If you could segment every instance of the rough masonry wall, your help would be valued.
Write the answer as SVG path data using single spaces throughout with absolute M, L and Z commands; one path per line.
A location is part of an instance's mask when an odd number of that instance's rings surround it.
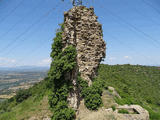
M 68 45 L 72 45 L 76 47 L 77 53 L 77 65 L 72 74 L 69 78 L 70 78 L 73 84 L 73 89 L 70 93 L 68 98 L 69 104 L 69 105 L 75 109 L 77 109 L 79 104 L 80 99 L 79 95 L 79 91 L 77 87 L 77 79 L 78 72 L 80 72 L 83 79 L 87 81 L 89 86 L 92 84 L 92 78 L 96 76 L 97 69 L 101 61 L 105 56 L 106 45 L 103 39 L 102 28 L 101 24 L 99 24 L 97 20 L 97 16 L 94 13 L 94 9 L 92 8 L 87 8 L 83 6 L 77 6 L 66 12 L 64 14 L 64 23 L 63 42 L 64 48 L 68 46 Z
M 79 7 L 74 7 L 70 10 L 64 14 L 65 19 L 64 22 L 64 27 L 63 42 L 64 46 L 70 45 L 71 44 L 75 46 L 77 51 L 77 62 L 79 69 L 80 74 L 81 72 L 81 77 L 85 80 L 87 80 L 89 85 L 93 84 L 92 83 L 92 78 L 95 77 L 97 70 L 98 67 L 103 57 L 104 58 L 105 57 L 105 53 L 106 47 L 104 40 L 103 41 L 102 25 L 98 23 L 97 18 L 97 17 L 94 13 L 94 9 L 92 8 L 87 8 L 84 6 L 77 6 Z

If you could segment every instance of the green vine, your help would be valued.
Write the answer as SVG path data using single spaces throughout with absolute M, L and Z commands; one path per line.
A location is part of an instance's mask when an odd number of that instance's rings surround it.
M 54 42 L 52 45 L 52 50 L 51 55 L 52 61 L 50 70 L 48 74 L 48 75 L 50 79 L 50 84 L 52 89 L 50 94 L 49 97 L 49 102 L 51 109 L 52 107 L 53 113 L 52 120 L 73 120 L 75 117 L 75 111 L 72 109 L 68 107 L 67 98 L 69 92 L 72 88 L 72 84 L 71 81 L 66 79 L 65 76 L 65 75 L 70 74 L 76 65 L 76 51 L 75 47 L 71 46 L 71 45 L 67 47 L 63 50 L 62 49 L 63 47 L 62 42 L 63 24 L 60 30 L 59 28 L 57 34 L 56 32 L 56 37 L 54 38 Z
M 80 76 L 79 74 L 78 79 L 78 80 L 80 87 L 81 97 L 85 98 L 84 99 L 85 105 L 88 109 L 93 110 L 97 110 L 101 105 L 102 107 L 102 99 L 101 99 L 103 87 L 104 87 L 103 84 L 103 82 L 98 80 L 99 79 L 95 79 L 92 84 L 93 85 L 89 86 L 88 85 L 87 81 L 83 80 Z
M 64 50 L 63 47 L 64 47 L 62 43 L 62 35 L 64 27 L 63 28 L 63 24 L 61 28 L 62 29 L 58 29 L 56 35 L 55 39 L 54 37 L 54 42 L 52 45 L 52 50 L 51 55 L 52 61 L 49 73 L 48 74 L 48 75 L 50 79 L 50 88 L 52 89 L 50 94 L 49 95 L 49 102 L 51 109 L 52 107 L 53 113 L 52 120 L 74 120 L 75 118 L 75 111 L 72 109 L 68 107 L 67 99 L 69 92 L 73 87 L 71 81 L 71 80 L 66 79 L 66 75 L 70 75 L 73 70 L 76 66 L 76 56 L 77 56 L 75 47 L 71 45 L 67 46 Z M 77 76 L 78 82 L 77 87 L 79 87 L 81 95 L 84 99 L 86 107 L 91 110 L 97 110 L 102 104 L 101 96 L 102 94 L 102 89 L 103 83 L 95 79 L 93 82 L 92 86 L 88 87 L 88 83 L 82 79 L 81 79 L 80 75 Z

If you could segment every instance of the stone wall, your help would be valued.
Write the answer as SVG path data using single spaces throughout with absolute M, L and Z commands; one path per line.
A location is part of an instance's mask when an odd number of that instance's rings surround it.
M 63 42 L 64 46 L 71 44 L 75 46 L 77 50 L 77 62 L 79 69 L 80 74 L 81 72 L 81 77 L 85 80 L 87 80 L 89 85 L 93 84 L 92 83 L 92 78 L 95 77 L 97 69 L 103 57 L 104 58 L 105 57 L 105 53 L 106 47 L 105 43 L 103 39 L 102 29 L 102 25 L 98 23 L 97 18 L 97 17 L 94 13 L 94 9 L 92 8 L 87 8 L 83 6 L 79 6 L 73 8 L 64 14 L 65 19 L 64 22 L 64 26 Z
M 69 45 L 73 45 L 76 47 L 77 53 L 77 72 L 80 72 L 83 79 L 87 81 L 89 86 L 92 84 L 92 78 L 96 76 L 98 67 L 101 61 L 105 56 L 106 45 L 103 39 L 102 26 L 97 20 L 98 17 L 94 14 L 94 9 L 92 8 L 87 8 L 84 6 L 75 6 L 67 12 L 64 13 L 64 25 L 63 42 L 64 48 Z M 75 104 L 71 104 L 72 108 L 74 105 L 74 109 L 76 107 L 75 102 L 72 101 L 78 101 L 74 99 L 79 96 L 77 92 L 73 91 L 74 92 L 71 92 L 68 99 L 70 103 L 74 103 Z M 74 86 L 74 90 L 76 90 L 76 83 L 77 83 L 76 79 L 72 79 L 72 82 Z M 74 78 L 76 77 L 71 76 Z

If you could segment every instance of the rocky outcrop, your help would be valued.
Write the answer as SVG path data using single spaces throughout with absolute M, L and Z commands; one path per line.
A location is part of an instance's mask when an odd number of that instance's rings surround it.
M 77 82 L 76 77 L 77 79 L 77 74 L 80 73 L 82 78 L 87 81 L 89 86 L 92 84 L 92 78 L 96 76 L 97 72 L 97 69 L 101 61 L 105 56 L 106 45 L 103 39 L 102 29 L 102 25 L 98 23 L 97 18 L 97 17 L 94 13 L 94 9 L 92 8 L 87 8 L 84 6 L 75 6 L 67 12 L 64 13 L 64 22 L 63 43 L 64 48 L 68 46 L 68 45 L 72 45 L 76 47 L 77 55 L 76 61 L 77 63 L 76 69 L 72 71 L 74 72 L 70 77 L 70 78 L 73 84 L 73 91 L 70 92 L 68 99 L 70 106 L 76 109 L 78 108 L 79 99 L 79 95 L 77 86 Z
M 108 90 L 112 91 L 112 95 L 113 95 L 118 98 L 122 98 L 121 97 L 117 92 L 118 91 L 114 90 L 116 89 L 110 86 L 108 86 Z

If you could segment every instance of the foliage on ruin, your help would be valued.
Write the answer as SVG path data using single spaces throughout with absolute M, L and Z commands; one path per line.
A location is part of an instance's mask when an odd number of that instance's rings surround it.
M 70 74 L 76 65 L 76 51 L 75 47 L 71 46 L 71 45 L 67 47 L 63 50 L 61 49 L 63 48 L 62 41 L 63 25 L 58 31 L 56 34 L 56 37 L 54 38 L 54 42 L 52 45 L 52 51 L 51 53 L 52 61 L 49 73 L 48 74 L 49 78 L 50 78 L 51 92 L 49 96 L 49 102 L 51 109 L 52 107 L 53 113 L 52 120 L 63 120 L 61 119 L 69 120 L 73 120 L 75 117 L 75 111 L 72 109 L 68 107 L 67 98 L 68 95 L 70 90 L 72 89 L 72 85 L 71 80 L 67 80 L 65 77 L 65 75 Z
M 97 110 L 102 104 L 102 99 L 101 99 L 103 87 L 103 82 L 99 81 L 98 79 L 94 79 L 93 84 L 90 86 L 89 87 L 87 81 L 83 80 L 79 75 L 78 80 L 80 86 L 81 96 L 82 97 L 84 98 L 85 105 L 88 109 L 93 110 Z

